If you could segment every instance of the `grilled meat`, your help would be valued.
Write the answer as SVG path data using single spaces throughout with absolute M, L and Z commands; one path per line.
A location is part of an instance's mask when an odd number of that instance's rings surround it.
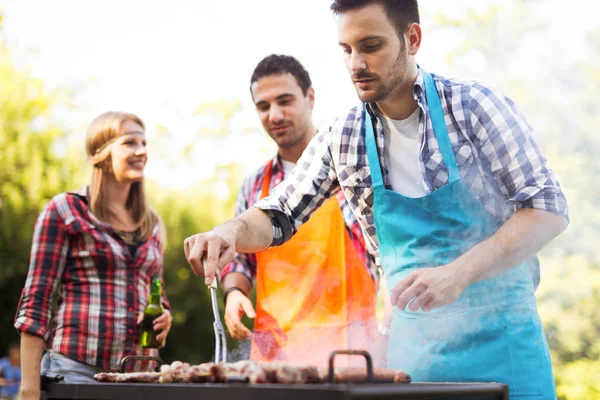
M 268 383 L 289 384 L 297 384 L 326 382 L 328 377 L 328 368 L 317 368 L 313 366 L 294 366 L 277 362 L 258 362 L 246 360 L 233 363 L 206 363 L 195 365 L 176 361 L 169 365 L 162 365 L 159 372 L 115 373 L 100 373 L 93 376 L 98 382 L 149 382 L 172 383 L 221 383 L 246 381 L 252 384 Z M 349 367 L 335 367 L 335 382 L 364 382 L 367 378 L 365 369 Z M 373 371 L 375 381 L 383 381 L 401 383 L 408 383 L 412 380 L 409 375 L 401 371 L 376 368 Z

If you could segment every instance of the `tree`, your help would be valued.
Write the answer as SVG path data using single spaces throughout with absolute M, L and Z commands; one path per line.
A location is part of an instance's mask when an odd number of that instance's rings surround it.
M 11 61 L 10 54 L 3 41 L 0 30 L 0 264 L 0 309 L 5 310 L 0 316 L 0 348 L 4 349 L 9 341 L 18 338 L 16 330 L 10 329 L 28 267 L 34 223 L 41 209 L 52 196 L 69 188 L 72 183 L 82 182 L 84 168 L 83 143 L 79 153 L 67 140 L 67 134 L 51 116 L 54 109 L 68 104 L 68 96 L 62 91 L 49 92 L 40 80 L 32 76 L 29 72 L 16 69 Z

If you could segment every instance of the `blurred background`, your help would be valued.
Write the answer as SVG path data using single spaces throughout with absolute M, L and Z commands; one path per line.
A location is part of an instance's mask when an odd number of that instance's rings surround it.
M 177 0 L 168 2 L 128 0 L 80 1 L 0 0 L 0 357 L 17 335 L 12 323 L 20 292 L 25 282 L 34 221 L 46 202 L 57 193 L 82 187 L 91 177 L 83 146 L 86 127 L 94 117 L 109 109 L 136 113 L 146 122 L 150 159 L 147 169 L 149 197 L 166 224 L 168 241 L 165 251 L 165 286 L 173 308 L 174 324 L 162 355 L 165 361 L 183 360 L 196 363 L 210 360 L 213 350 L 212 318 L 207 288 L 190 271 L 181 248 L 185 237 L 209 229 L 233 216 L 235 197 L 242 178 L 275 154 L 275 147 L 261 129 L 249 93 L 249 80 L 256 63 L 271 52 L 296 56 L 311 74 L 316 94 L 314 122 L 321 127 L 358 101 L 343 64 L 328 0 L 293 2 L 275 0 L 192 2 Z M 424 40 L 417 60 L 424 69 L 450 77 L 474 79 L 496 88 L 516 101 L 536 132 L 535 137 L 558 174 L 569 203 L 571 223 L 568 230 L 541 252 L 542 280 L 536 295 L 552 353 L 560 399 L 600 399 L 600 252 L 594 238 L 600 233 L 600 190 L 595 180 L 600 168 L 594 157 L 600 150 L 600 138 L 591 128 L 600 122 L 600 24 L 588 1 L 532 0 L 479 1 L 475 0 L 429 0 L 420 2 Z M 231 350 L 240 349 L 240 343 L 231 342 Z

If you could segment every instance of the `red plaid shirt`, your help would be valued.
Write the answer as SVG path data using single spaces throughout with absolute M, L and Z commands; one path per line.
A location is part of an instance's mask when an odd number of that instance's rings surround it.
M 336 198 L 340 205 L 347 231 L 352 242 L 359 255 L 369 271 L 374 280 L 378 280 L 378 273 L 374 257 L 367 252 L 364 239 L 358 222 L 351 210 L 341 191 L 337 193 Z M 236 205 L 236 215 L 240 214 L 252 206 L 260 199 L 266 171 L 267 163 L 260 168 L 257 172 L 245 178 L 238 194 Z M 253 283 L 256 275 L 256 255 L 253 253 L 236 253 L 234 260 L 225 267 L 221 272 L 220 276 L 222 280 L 228 273 L 235 272 L 243 273 Z M 270 183 L 269 193 L 276 186 L 284 180 L 284 175 L 283 166 L 279 157 L 278 155 L 268 163 L 273 163 L 272 176 Z
M 137 320 L 147 303 L 151 277 L 158 275 L 162 276 L 163 258 L 158 224 L 148 240 L 139 247 L 135 255 L 130 254 L 127 244 L 109 225 L 98 220 L 89 210 L 85 188 L 79 192 L 64 193 L 54 197 L 46 206 L 38 218 L 34 232 L 28 276 L 21 297 L 15 319 L 15 327 L 20 331 L 44 338 L 52 349 L 74 360 L 108 370 L 118 369 L 121 358 L 128 355 L 158 355 L 158 350 L 142 349 L 138 344 L 140 329 Z M 52 302 L 58 290 L 58 308 L 50 328 Z M 168 303 L 163 291 L 163 303 L 168 308 Z

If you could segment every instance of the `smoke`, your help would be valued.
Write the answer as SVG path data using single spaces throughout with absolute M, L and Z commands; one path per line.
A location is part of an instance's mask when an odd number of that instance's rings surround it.
M 227 356 L 229 362 L 235 362 L 249 359 L 251 345 L 251 341 L 239 341 L 238 347 L 230 351 Z
M 327 325 L 315 326 L 306 326 L 306 324 L 300 324 L 285 331 L 271 330 L 255 331 L 251 357 L 256 360 L 273 360 L 295 365 L 312 365 L 320 367 L 328 366 L 330 354 L 336 350 L 363 350 L 369 352 L 372 358 L 375 358 L 375 346 L 377 341 L 376 322 L 374 318 L 374 310 L 369 310 L 374 319 L 370 321 L 357 321 L 346 323 L 332 321 Z M 337 355 L 334 360 L 335 366 L 365 366 L 365 361 L 362 356 Z

